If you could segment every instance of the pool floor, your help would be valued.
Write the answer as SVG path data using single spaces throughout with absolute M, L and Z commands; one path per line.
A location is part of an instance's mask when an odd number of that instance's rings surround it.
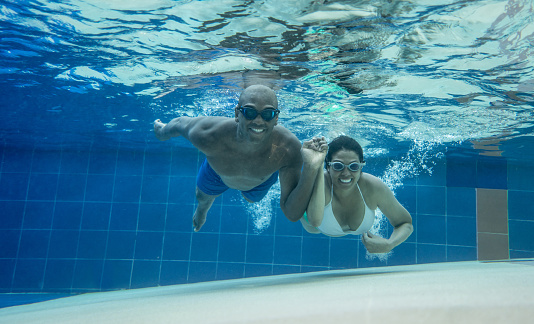
M 531 323 L 534 316 L 534 259 L 502 262 L 458 262 L 342 270 L 218 281 L 171 286 L 86 294 L 0 309 L 0 323 L 55 323 L 287 323 L 444 323 Z

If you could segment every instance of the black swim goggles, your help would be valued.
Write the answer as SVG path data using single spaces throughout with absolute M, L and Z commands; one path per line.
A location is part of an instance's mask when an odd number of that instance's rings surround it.
M 262 119 L 266 121 L 270 121 L 276 117 L 280 112 L 280 110 L 272 108 L 268 108 L 263 110 L 259 113 L 256 109 L 249 107 L 243 107 L 241 106 L 237 108 L 243 115 L 247 120 L 254 120 L 258 115 L 259 114 L 262 118 Z
M 357 162 L 353 162 L 347 165 L 341 162 L 337 161 L 336 162 L 332 162 L 326 163 L 335 171 L 342 172 L 347 166 L 350 171 L 355 172 L 356 172 L 360 170 L 365 166 L 366 162 L 359 163 Z

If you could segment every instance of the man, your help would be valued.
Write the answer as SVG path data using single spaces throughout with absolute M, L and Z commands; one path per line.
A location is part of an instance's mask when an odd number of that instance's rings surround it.
M 301 218 L 307 206 L 315 180 L 313 176 L 301 177 L 301 170 L 303 166 L 301 152 L 301 143 L 292 133 L 282 126 L 277 125 L 279 111 L 277 99 L 273 90 L 263 85 L 253 85 L 246 88 L 240 96 L 238 105 L 235 109 L 235 119 L 223 117 L 178 117 L 165 124 L 158 119 L 154 123 L 155 136 L 162 141 L 181 135 L 188 140 L 198 149 L 206 155 L 206 159 L 202 165 L 197 176 L 196 196 L 198 205 L 193 217 L 194 230 L 198 232 L 205 222 L 207 214 L 215 199 L 229 188 L 240 190 L 247 201 L 252 202 L 260 201 L 279 177 L 281 190 L 280 207 L 288 219 L 294 222 Z M 302 172 L 307 175 L 314 172 Z M 304 165 L 305 170 L 310 166 Z

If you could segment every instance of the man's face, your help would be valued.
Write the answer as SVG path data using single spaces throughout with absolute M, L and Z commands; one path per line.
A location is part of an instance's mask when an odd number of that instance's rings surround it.
M 235 110 L 236 121 L 240 130 L 240 134 L 252 142 L 260 142 L 269 138 L 278 120 L 277 107 L 277 101 L 273 91 L 265 87 L 255 87 L 254 86 L 246 89 L 239 101 L 239 105 Z

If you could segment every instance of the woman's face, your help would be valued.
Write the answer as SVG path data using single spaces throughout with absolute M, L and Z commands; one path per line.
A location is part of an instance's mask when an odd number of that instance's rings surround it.
M 357 153 L 353 151 L 343 149 L 333 154 L 331 162 L 342 162 L 345 166 L 342 171 L 337 171 L 332 168 L 332 166 L 327 166 L 327 169 L 330 175 L 333 186 L 337 189 L 343 190 L 347 190 L 353 188 L 358 181 L 361 175 L 361 168 L 355 172 L 349 170 L 348 165 L 354 162 L 361 163 L 360 159 Z

